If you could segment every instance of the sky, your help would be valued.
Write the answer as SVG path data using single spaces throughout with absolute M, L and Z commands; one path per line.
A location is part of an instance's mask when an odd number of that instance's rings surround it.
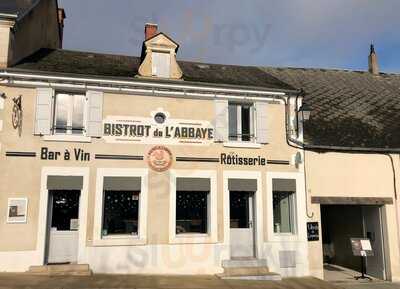
M 179 44 L 178 59 L 214 63 L 260 66 L 301 67 L 314 67 L 359 70 L 368 70 L 369 45 L 374 42 L 381 71 L 400 73 L 400 0 L 394 0 L 163 0 L 59 0 L 59 6 L 65 9 L 67 17 L 65 24 L 64 49 L 139 56 L 144 36 L 144 26 L 146 22 L 157 23 L 160 31 L 168 35 Z

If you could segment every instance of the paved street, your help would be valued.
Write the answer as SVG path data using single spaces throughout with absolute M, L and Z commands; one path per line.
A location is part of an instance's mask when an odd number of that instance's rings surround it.
M 253 281 L 231 280 L 222 280 L 214 276 L 184 276 L 180 277 L 172 276 L 154 276 L 112 275 L 96 275 L 88 277 L 56 277 L 34 276 L 23 274 L 0 274 L 0 289 L 26 289 L 30 288 L 35 289 L 57 289 L 104 288 L 121 288 L 166 289 L 206 289 L 210 288 L 227 289 L 238 289 L 242 288 L 247 289 L 255 288 L 278 289 L 338 289 L 333 285 L 314 278 L 292 278 L 281 281 Z
M 97 288 L 140 289 L 206 289 L 210 288 L 227 289 L 250 289 L 254 288 L 277 289 L 395 289 L 400 288 L 400 285 L 387 282 L 326 282 L 313 278 L 290 278 L 279 281 L 255 281 L 233 280 L 222 280 L 213 276 L 161 276 L 139 275 L 96 275 L 88 277 L 56 276 L 58 277 L 36 276 L 25 274 L 0 274 L 0 289 L 84 289 L 82 288 L 93 289 Z
M 334 283 L 337 287 L 345 289 L 400 289 L 400 284 L 396 284 L 388 282 L 350 282 L 346 283 Z

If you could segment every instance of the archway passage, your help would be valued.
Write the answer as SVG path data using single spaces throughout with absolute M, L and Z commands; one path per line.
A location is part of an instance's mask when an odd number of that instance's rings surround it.
M 325 279 L 351 279 L 361 271 L 361 257 L 353 255 L 350 238 L 367 238 L 370 240 L 374 256 L 367 256 L 366 269 L 368 275 L 381 280 L 387 279 L 387 273 L 385 269 L 385 254 L 384 243 L 385 239 L 383 226 L 384 220 L 382 213 L 384 208 L 380 206 L 364 205 L 321 205 L 321 220 Z

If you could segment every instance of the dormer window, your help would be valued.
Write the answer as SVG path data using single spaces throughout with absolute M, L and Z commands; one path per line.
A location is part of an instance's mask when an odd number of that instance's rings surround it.
M 183 73 L 177 61 L 176 56 L 179 46 L 179 45 L 162 32 L 157 32 L 157 25 L 148 23 L 145 27 L 145 41 L 143 42 L 142 53 L 142 61 L 138 70 L 138 76 L 143 77 L 155 77 L 165 79 L 182 79 Z
M 169 78 L 170 76 L 170 53 L 160 52 L 152 52 L 152 76 L 160 77 L 165 78 Z

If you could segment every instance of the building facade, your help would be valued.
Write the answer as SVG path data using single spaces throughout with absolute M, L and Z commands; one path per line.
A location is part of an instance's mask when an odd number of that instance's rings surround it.
M 333 107 L 327 100 L 340 99 L 341 95 L 330 84 L 334 83 L 354 91 L 354 72 L 343 75 L 304 70 L 233 66 L 177 61 L 179 45 L 163 33 L 158 33 L 156 24 L 147 24 L 141 58 L 68 51 L 45 45 L 31 50 L 23 60 L 0 70 L 0 233 L 0 271 L 28 271 L 30 267 L 64 263 L 88 264 L 93 273 L 218 274 L 237 261 L 252 262 L 282 276 L 323 276 L 325 262 L 357 269 L 358 263 L 351 255 L 350 237 L 369 238 L 376 255 L 369 258 L 368 273 L 380 279 L 396 280 L 400 277 L 397 193 L 400 160 L 396 148 L 397 135 L 391 137 L 392 148 L 375 149 L 383 144 L 364 143 L 363 148 L 356 146 L 359 126 L 346 123 L 330 127 L 326 112 Z M 375 76 L 365 73 L 357 80 L 367 97 L 373 87 L 387 87 L 388 99 L 400 89 L 398 76 Z M 57 29 L 61 29 L 65 14 L 53 8 Z M 306 121 L 304 100 L 311 106 L 311 119 Z M 346 138 L 341 137 L 340 125 L 348 127 Z M 384 104 L 399 109 L 399 100 Z M 340 108 L 335 111 L 352 116 L 349 112 Z M 396 117 L 388 119 L 397 124 Z

